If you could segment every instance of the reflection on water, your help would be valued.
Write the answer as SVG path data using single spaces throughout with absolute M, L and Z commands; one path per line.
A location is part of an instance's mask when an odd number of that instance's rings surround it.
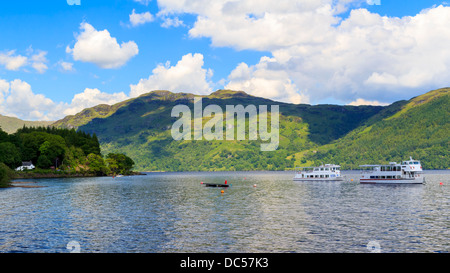
M 0 252 L 68 252 L 67 244 L 72 241 L 79 242 L 82 252 L 295 252 L 368 252 L 367 244 L 374 241 L 380 244 L 381 252 L 450 252 L 449 171 L 427 171 L 425 185 L 388 186 L 384 185 L 359 185 L 357 172 L 346 172 L 348 180 L 343 182 L 292 182 L 293 172 L 150 173 L 146 176 L 110 178 L 45 179 L 37 182 L 45 188 L 12 188 L 0 190 Z M 229 188 L 207 188 L 199 183 L 221 183 L 225 181 L 233 185 Z

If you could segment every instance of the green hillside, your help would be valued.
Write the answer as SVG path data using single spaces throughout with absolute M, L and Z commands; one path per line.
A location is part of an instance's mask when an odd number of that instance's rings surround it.
M 394 161 L 399 162 L 411 156 L 422 161 L 424 168 L 429 169 L 448 169 L 450 165 L 449 145 L 450 141 L 450 115 L 449 111 L 450 99 L 450 88 L 435 90 L 414 98 L 407 102 L 397 106 L 398 111 L 387 117 L 381 118 L 376 115 L 366 124 L 358 128 L 342 138 L 330 144 L 320 147 L 316 153 L 310 152 L 306 156 L 308 160 L 319 162 L 337 162 L 348 168 L 356 168 L 361 164 L 387 163 Z
M 316 106 L 281 103 L 262 98 L 251 96 L 242 91 L 220 90 L 203 97 L 203 108 L 211 104 L 219 105 L 225 113 L 226 105 L 267 105 L 270 112 L 270 105 L 280 105 L 280 141 L 278 150 L 271 152 L 261 152 L 260 146 L 261 140 L 232 141 L 228 140 L 212 141 L 174 141 L 171 134 L 171 126 L 178 119 L 171 117 L 172 108 L 179 104 L 188 105 L 193 110 L 194 94 L 174 93 L 167 91 L 154 91 L 117 105 L 110 106 L 103 117 L 92 113 L 98 113 L 98 107 L 87 109 L 74 116 L 55 123 L 60 127 L 73 127 L 75 120 L 82 121 L 79 129 L 89 133 L 96 133 L 100 141 L 102 150 L 105 154 L 115 151 L 125 153 L 136 161 L 136 170 L 157 171 L 216 170 L 283 170 L 287 168 L 293 168 L 297 159 L 301 162 L 301 152 L 318 147 L 341 137 L 359 126 L 369 118 L 382 111 L 384 107 L 363 106 L 359 107 L 351 106 L 321 105 Z M 208 120 L 204 117 L 203 124 Z
M 16 131 L 24 126 L 29 127 L 33 127 L 46 126 L 50 125 L 55 122 L 53 121 L 26 121 L 13 117 L 4 116 L 0 114 L 0 128 L 4 131 L 11 134 L 11 133 L 15 133 Z
M 376 106 L 300 105 L 276 102 L 266 99 L 249 95 L 242 91 L 220 90 L 206 96 L 202 96 L 203 108 L 211 104 L 219 105 L 223 111 L 224 121 L 226 105 L 267 105 L 270 113 L 270 105 L 280 105 L 280 136 L 278 150 L 271 152 L 261 152 L 261 140 L 241 140 L 226 140 L 224 123 L 224 140 L 188 140 L 174 141 L 171 134 L 171 126 L 179 119 L 171 116 L 172 107 L 180 104 L 188 105 L 193 114 L 194 94 L 174 93 L 167 91 L 154 91 L 112 106 L 103 105 L 90 108 L 55 123 L 59 127 L 76 127 L 88 133 L 97 133 L 103 153 L 116 152 L 124 153 L 134 159 L 137 171 L 190 171 L 245 170 L 282 170 L 324 162 L 341 164 L 346 168 L 356 168 L 361 164 L 377 163 L 402 160 L 410 156 L 422 160 L 425 168 L 449 168 L 448 148 L 449 140 L 448 136 L 449 126 L 448 118 L 449 88 L 433 91 L 407 101 L 400 101 L 386 107 Z M 203 125 L 211 118 L 203 117 Z

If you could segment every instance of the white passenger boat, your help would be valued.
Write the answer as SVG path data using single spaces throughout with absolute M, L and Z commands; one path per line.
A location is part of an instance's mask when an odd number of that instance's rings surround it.
M 391 162 L 387 165 L 362 165 L 359 167 L 366 168 L 362 172 L 360 180 L 360 184 L 423 184 L 425 180 L 423 174 L 423 170 L 420 161 L 414 160 L 410 156 L 410 160 L 404 161 L 400 164 L 395 162 Z
M 294 181 L 341 181 L 345 179 L 341 176 L 340 169 L 341 166 L 332 164 L 326 164 L 318 167 L 296 167 L 295 172 Z

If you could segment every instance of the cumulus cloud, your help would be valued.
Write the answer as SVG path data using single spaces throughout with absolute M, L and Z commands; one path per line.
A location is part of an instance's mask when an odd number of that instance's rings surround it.
M 0 93 L 4 93 L 0 97 L 0 108 L 1 114 L 10 116 L 19 117 L 24 119 L 37 120 L 48 120 L 47 114 L 55 105 L 55 103 L 41 94 L 34 94 L 29 84 L 19 79 L 8 82 L 4 80 L 0 80 Z
M 161 27 L 168 28 L 172 27 L 176 27 L 185 26 L 184 22 L 177 17 L 172 18 L 170 17 L 164 17 L 162 18 L 163 22 L 161 25 Z
M 135 27 L 149 22 L 152 22 L 154 19 L 153 15 L 149 12 L 139 13 L 135 13 L 135 9 L 133 9 L 132 14 L 129 15 L 129 19 L 131 24 L 131 26 Z
M 298 92 L 298 88 L 291 80 L 287 72 L 278 66 L 275 59 L 266 57 L 263 57 L 258 64 L 250 67 L 245 63 L 240 64 L 229 74 L 229 82 L 225 88 L 235 90 L 243 90 L 253 95 L 273 99 L 279 101 L 298 103 L 308 103 L 309 99 Z
M 213 73 L 212 70 L 203 68 L 204 63 L 203 59 L 203 55 L 198 53 L 194 54 L 189 53 L 183 56 L 181 60 L 175 65 L 171 66 L 169 61 L 165 64 L 160 64 L 153 70 L 151 75 L 146 79 L 141 79 L 137 85 L 130 85 L 130 96 L 135 97 L 154 90 L 168 90 L 176 92 L 190 92 L 196 94 L 206 94 L 212 91 L 210 79 Z
M 73 63 L 68 62 L 60 61 L 58 64 L 63 71 L 68 71 L 68 72 L 76 70 L 73 67 Z
M 264 88 L 260 83 L 264 80 L 273 83 L 274 77 L 285 84 L 271 85 L 278 90 L 259 92 L 275 95 L 286 93 L 285 97 L 300 98 L 291 94 L 295 93 L 304 98 L 309 97 L 311 101 L 318 101 L 332 97 L 347 103 L 361 99 L 372 101 L 390 102 L 415 96 L 428 90 L 448 85 L 448 76 L 450 72 L 450 52 L 447 48 L 450 43 L 450 7 L 436 6 L 424 10 L 418 14 L 401 18 L 384 16 L 368 11 L 366 1 L 352 0 L 329 0 L 313 1 L 307 0 L 253 1 L 249 0 L 235 1 L 219 0 L 215 1 L 199 0 L 159 0 L 160 15 L 172 15 L 193 14 L 198 17 L 189 31 L 190 38 L 208 37 L 214 47 L 230 47 L 240 50 L 257 50 L 270 52 L 266 58 L 262 58 L 258 64 L 247 64 L 249 74 L 257 78 L 245 80 L 237 80 L 233 74 L 246 68 L 240 63 L 229 77 L 228 87 Z M 345 11 L 350 11 L 347 17 L 342 16 Z M 269 71 L 277 73 L 263 73 Z
M 136 2 L 140 3 L 144 5 L 148 5 L 151 1 L 152 0 L 134 0 L 134 2 Z
M 0 80 L 0 108 L 2 104 L 3 104 L 5 96 L 7 96 L 9 92 L 10 83 L 5 80 L 1 79 Z
M 98 88 L 92 89 L 87 87 L 83 92 L 75 95 L 72 100 L 70 104 L 64 111 L 64 115 L 74 115 L 79 112 L 86 108 L 92 107 L 101 104 L 106 104 L 111 105 L 125 100 L 129 98 L 122 92 L 110 94 L 109 93 L 101 92 Z
M 25 81 L 18 79 L 9 82 L 0 78 L 0 114 L 10 116 L 17 117 L 26 120 L 57 120 L 69 115 L 75 114 L 86 108 L 92 107 L 101 104 L 114 104 L 129 98 L 123 92 L 110 94 L 102 92 L 98 89 L 93 89 L 87 88 L 81 93 L 75 94 L 70 103 L 60 102 L 55 102 L 44 95 L 34 93 L 30 85 Z
M 46 51 L 38 51 L 38 53 L 32 56 L 31 56 L 30 60 L 32 64 L 31 63 L 32 66 L 38 73 L 43 74 L 48 68 L 48 66 L 46 64 L 48 61 L 46 57 L 47 53 Z
M 93 63 L 102 68 L 106 68 L 108 69 L 121 67 L 133 57 L 137 55 L 139 51 L 137 44 L 133 41 L 118 43 L 116 38 L 112 37 L 111 36 L 108 30 L 97 31 L 92 25 L 85 22 L 80 24 L 81 33 L 76 38 L 76 42 L 73 48 L 67 47 L 65 52 L 73 54 L 73 60 Z
M 20 55 L 15 55 L 15 50 L 12 50 L 5 53 L 0 53 L 0 64 L 6 66 L 4 67 L 8 70 L 16 71 L 27 64 L 27 62 L 28 58 L 24 56 Z
M 369 101 L 362 99 L 357 99 L 357 100 L 350 103 L 347 105 L 354 106 L 368 105 L 377 106 L 386 106 L 390 104 L 386 103 L 382 103 L 378 101 Z
M 19 71 L 21 68 L 25 68 L 26 66 L 30 66 L 35 69 L 38 73 L 42 74 L 49 68 L 46 64 L 48 61 L 46 57 L 47 53 L 46 51 L 38 50 L 36 54 L 33 54 L 34 51 L 31 46 L 27 50 L 27 56 L 19 55 L 21 54 L 16 54 L 16 50 L 11 50 L 0 54 L 0 65 L 4 65 L 7 70 L 15 71 Z

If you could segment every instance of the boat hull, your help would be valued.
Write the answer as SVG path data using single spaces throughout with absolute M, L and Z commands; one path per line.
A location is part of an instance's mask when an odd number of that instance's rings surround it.
M 360 179 L 360 183 L 363 184 L 423 184 L 424 182 L 424 178 L 422 177 L 418 178 L 410 179 Z
M 229 184 L 219 184 L 205 183 L 204 185 L 207 187 L 222 187 L 226 188 L 229 187 Z
M 335 177 L 333 178 L 296 178 L 292 179 L 295 181 L 302 182 L 336 182 L 342 181 L 345 179 L 342 177 Z

